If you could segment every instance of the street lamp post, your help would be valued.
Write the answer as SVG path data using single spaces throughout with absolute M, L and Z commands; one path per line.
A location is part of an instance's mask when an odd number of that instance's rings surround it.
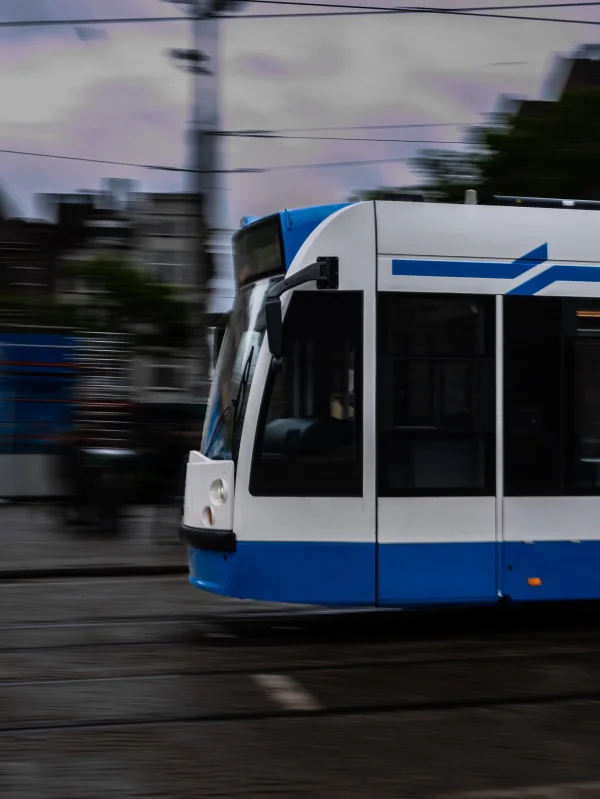
M 219 127 L 218 99 L 218 68 L 217 57 L 218 35 L 218 14 L 226 10 L 234 10 L 244 5 L 243 0 L 166 0 L 186 8 L 193 24 L 193 48 L 172 50 L 170 54 L 180 67 L 192 75 L 192 110 L 189 134 L 189 145 L 191 152 L 190 188 L 196 200 L 196 234 L 194 238 L 194 253 L 196 289 L 197 300 L 193 322 L 193 346 L 197 367 L 195 391 L 206 391 L 210 372 L 210 358 L 206 324 L 210 282 L 214 274 L 213 257 L 209 243 L 217 198 L 215 170 L 219 167 L 217 160 L 217 138 L 213 135 Z

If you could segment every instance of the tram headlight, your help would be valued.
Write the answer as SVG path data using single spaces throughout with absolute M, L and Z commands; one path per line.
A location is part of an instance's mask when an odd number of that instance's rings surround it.
M 213 506 L 221 506 L 227 501 L 228 495 L 227 485 L 220 479 L 216 479 L 211 485 L 209 489 L 209 495 L 210 501 Z

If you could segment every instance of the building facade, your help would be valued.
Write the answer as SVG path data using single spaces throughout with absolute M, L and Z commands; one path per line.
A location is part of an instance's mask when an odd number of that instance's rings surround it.
M 193 325 L 208 332 L 211 316 L 229 311 L 233 303 L 234 287 L 231 259 L 231 231 L 209 231 L 208 243 L 216 270 L 208 287 L 202 285 L 203 275 L 198 263 L 199 233 L 196 198 L 190 192 L 176 193 L 152 193 L 140 196 L 134 223 L 136 243 L 134 253 L 135 261 L 143 272 L 152 280 L 172 286 L 190 306 L 190 315 Z M 210 372 L 210 365 L 199 363 L 193 351 L 177 353 L 158 350 L 141 359 L 136 372 L 136 388 L 146 402 L 194 402 L 208 393 L 205 374 Z M 208 313 L 201 319 L 198 314 L 199 298 L 208 289 Z
M 51 295 L 54 289 L 56 260 L 58 247 L 58 232 L 54 226 L 29 220 L 0 218 L 0 290 L 5 297 L 25 298 Z
M 73 231 L 68 241 L 63 235 L 62 257 L 80 260 L 92 258 L 106 252 L 121 254 L 132 262 L 150 281 L 171 286 L 190 307 L 190 315 L 195 331 L 206 337 L 210 356 L 212 342 L 211 319 L 228 312 L 233 304 L 234 288 L 231 243 L 232 231 L 210 229 L 207 244 L 213 258 L 214 272 L 207 288 L 203 285 L 204 275 L 198 264 L 199 230 L 196 199 L 190 192 L 160 193 L 140 193 L 132 181 L 106 180 L 99 192 L 80 192 L 66 195 L 46 194 L 38 197 L 41 212 L 50 220 L 49 229 L 68 229 Z M 169 348 L 155 348 L 138 357 L 132 371 L 132 394 L 135 401 L 151 403 L 194 403 L 208 395 L 211 364 L 201 363 L 196 355 L 197 335 L 195 341 L 184 351 L 175 353 Z M 71 278 L 61 278 L 53 288 L 65 301 L 93 303 L 94 299 L 89 287 Z M 207 291 L 208 295 L 207 313 L 198 314 L 200 293 Z

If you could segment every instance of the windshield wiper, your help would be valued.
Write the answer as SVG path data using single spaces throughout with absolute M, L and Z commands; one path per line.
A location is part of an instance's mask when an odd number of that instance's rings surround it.
M 254 346 L 252 346 L 246 360 L 238 388 L 235 397 L 230 400 L 223 410 L 218 418 L 206 449 L 206 455 L 208 458 L 213 443 L 217 434 L 220 430 L 232 411 L 234 412 L 232 432 L 232 442 L 234 437 L 238 419 L 237 413 L 239 405 L 244 403 L 246 389 L 249 378 L 251 364 L 254 350 Z

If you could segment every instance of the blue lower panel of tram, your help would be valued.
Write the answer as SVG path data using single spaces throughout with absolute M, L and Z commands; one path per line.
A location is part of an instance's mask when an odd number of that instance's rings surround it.
M 198 588 L 234 597 L 268 601 L 300 603 L 328 606 L 373 606 L 375 602 L 375 545 L 366 543 L 237 542 L 237 552 L 231 554 L 189 549 L 190 582 Z
M 600 598 L 600 540 L 569 541 L 525 542 L 504 542 L 503 547 L 503 592 L 516 601 L 538 601 L 589 600 Z
M 486 543 L 380 544 L 376 563 L 376 547 L 370 544 L 328 543 L 238 542 L 237 551 L 231 554 L 189 548 L 190 583 L 201 589 L 233 597 L 328 606 L 394 606 L 464 604 L 482 604 L 496 601 L 500 592 L 515 601 L 552 601 L 600 599 L 600 541 L 584 541 L 577 543 L 565 541 L 527 543 L 520 542 Z
M 270 542 L 237 542 L 237 552 L 230 554 L 193 549 L 189 549 L 190 582 L 198 588 L 229 596 L 259 600 L 342 607 L 420 605 L 493 602 L 497 599 L 496 584 L 497 545 L 493 543 L 411 544 L 393 544 L 378 546 L 378 564 L 375 545 L 364 543 Z
M 392 606 L 418 604 L 443 604 L 482 603 L 495 601 L 497 597 L 496 584 L 497 543 L 487 542 L 414 544 L 410 543 L 380 544 L 378 555 L 378 604 L 382 606 Z

